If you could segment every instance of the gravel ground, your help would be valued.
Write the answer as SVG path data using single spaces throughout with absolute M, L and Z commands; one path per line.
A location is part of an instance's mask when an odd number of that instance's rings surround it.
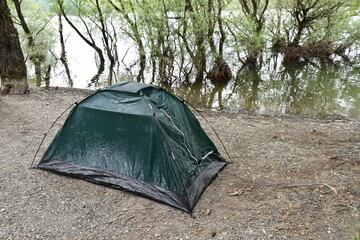
M 29 168 L 40 141 L 52 123 L 68 106 L 84 97 L 89 92 L 69 89 L 47 90 L 32 88 L 30 94 L 23 96 L 1 96 L 0 104 L 0 239 L 179 239 L 354 239 L 354 233 L 360 226 L 360 121 L 346 120 L 326 120 L 295 117 L 257 115 L 249 113 L 238 114 L 205 110 L 203 114 L 217 131 L 226 146 L 232 161 L 214 180 L 201 197 L 194 210 L 196 219 L 192 219 L 188 214 L 176 209 L 133 194 L 36 169 Z M 55 126 L 46 139 L 35 161 L 37 163 L 41 155 L 64 120 L 64 116 Z M 221 146 L 205 123 L 204 127 L 221 151 Z

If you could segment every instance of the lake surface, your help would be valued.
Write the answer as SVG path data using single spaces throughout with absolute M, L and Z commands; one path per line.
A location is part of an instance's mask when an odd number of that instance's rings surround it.
M 234 112 L 250 111 L 265 114 L 303 115 L 311 117 L 360 119 L 360 51 L 352 51 L 347 61 L 339 57 L 331 59 L 314 59 L 307 63 L 284 63 L 281 56 L 274 56 L 270 53 L 265 57 L 261 69 L 253 70 L 245 68 L 241 70 L 232 70 L 233 77 L 226 85 L 214 85 L 209 80 L 205 80 L 204 84 L 200 86 L 189 84 L 175 83 L 170 90 L 177 95 L 185 99 L 196 107 L 214 108 Z M 106 72 L 102 75 L 103 83 L 95 85 L 90 82 L 91 78 L 96 74 L 97 70 L 94 51 L 89 47 L 75 34 L 68 34 L 67 49 L 70 66 L 74 81 L 74 87 L 95 89 L 102 86 L 106 86 Z M 130 64 L 136 61 L 135 48 L 124 41 L 119 49 L 119 59 Z M 59 62 L 51 79 L 51 86 L 67 86 L 66 78 L 62 67 Z M 117 81 L 135 80 L 137 76 L 132 76 L 126 71 L 124 66 L 120 66 Z M 231 69 L 239 69 L 236 63 L 230 63 Z M 150 80 L 151 69 L 146 69 Z M 60 51 L 57 46 L 56 51 Z M 158 85 L 155 81 L 153 84 Z
M 194 89 L 175 89 L 175 93 L 192 102 L 199 106 L 214 107 L 231 111 L 253 111 L 268 114 L 278 114 L 301 115 L 324 118 L 343 118 L 360 119 L 360 61 L 346 62 L 340 59 L 332 62 L 324 59 L 320 60 L 314 60 L 310 63 L 281 63 L 275 64 L 276 58 L 272 58 L 260 71 L 256 70 L 244 69 L 238 72 L 234 78 L 227 84 L 223 86 L 216 86 L 208 82 L 198 92 Z

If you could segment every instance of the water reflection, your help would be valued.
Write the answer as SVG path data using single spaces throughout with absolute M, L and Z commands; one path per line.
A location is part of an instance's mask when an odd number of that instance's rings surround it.
M 203 83 L 193 82 L 189 78 L 181 82 L 174 82 L 170 84 L 163 84 L 153 79 L 150 69 L 148 78 L 150 83 L 164 87 L 198 107 L 210 107 L 230 111 L 251 111 L 269 114 L 291 114 L 325 118 L 349 118 L 360 119 L 360 58 L 356 55 L 351 59 L 339 59 L 332 61 L 326 58 L 304 63 L 290 63 L 282 62 L 282 57 L 277 55 L 273 56 L 268 56 L 260 69 L 242 68 L 232 73 L 233 76 L 230 81 L 219 83 L 206 79 Z M 85 79 L 91 79 L 83 77 L 83 82 L 74 82 L 74 87 L 95 88 L 109 85 L 106 79 L 89 85 Z M 123 81 L 136 80 L 133 75 L 118 69 L 114 79 L 114 83 Z M 79 72 L 75 72 L 75 77 L 84 74 L 80 69 L 86 69 L 85 73 L 89 72 L 87 67 L 79 67 Z M 61 86 L 65 85 L 52 82 L 52 86 Z
M 260 74 L 258 70 L 253 68 L 243 68 L 245 69 L 240 69 L 237 74 L 236 77 L 235 81 L 238 83 L 238 87 L 240 95 L 244 100 L 244 104 L 243 107 L 245 110 L 252 111 L 258 110 L 260 109 L 259 104 L 259 93 L 258 95 L 260 82 L 262 82 Z
M 253 111 L 261 113 L 274 114 L 280 114 L 303 115 L 312 117 L 331 118 L 349 118 L 360 119 L 360 64 L 355 61 L 345 62 L 341 60 L 335 61 L 331 61 L 328 59 L 321 59 L 306 63 L 284 63 L 276 65 L 277 59 L 271 58 L 266 66 L 261 69 L 255 69 L 243 68 L 238 71 L 231 81 L 226 83 L 218 84 L 207 81 L 202 85 L 190 84 L 184 84 L 177 88 L 171 88 L 174 93 L 186 99 L 198 107 L 212 107 L 232 111 Z
M 159 82 L 159 76 L 156 76 L 156 64 L 149 63 L 145 71 L 145 82 L 164 87 L 178 95 L 197 107 L 209 107 L 221 109 L 228 111 L 252 111 L 269 114 L 292 114 L 318 117 L 351 118 L 360 119 L 360 51 L 351 51 L 345 55 L 350 57 L 332 60 L 325 58 L 314 60 L 304 63 L 285 63 L 281 55 L 274 55 L 264 52 L 264 60 L 260 69 L 252 69 L 244 67 L 234 61 L 231 52 L 227 52 L 227 62 L 230 66 L 231 73 L 226 75 L 232 79 L 222 82 L 218 80 L 222 72 L 211 74 L 212 70 L 217 69 L 215 64 L 208 60 L 207 67 L 214 67 L 206 70 L 208 78 L 203 82 L 193 82 L 195 71 L 187 58 L 180 60 L 178 64 L 182 70 L 173 68 L 174 72 L 180 72 L 169 78 L 162 77 L 163 82 Z M 97 55 L 78 35 L 74 33 L 68 25 L 64 23 L 64 33 L 68 40 L 66 45 L 69 63 L 74 81 L 74 87 L 95 89 L 123 81 L 136 80 L 139 72 L 144 71 L 139 68 L 138 54 L 136 48 L 131 42 L 120 36 L 117 51 L 118 64 L 114 66 L 105 65 L 105 70 L 101 71 L 100 62 L 96 59 Z M 61 64 L 57 64 L 51 79 L 51 86 L 67 86 L 67 78 Z M 60 52 L 60 46 L 56 46 L 54 52 Z M 108 75 L 113 72 L 113 78 Z

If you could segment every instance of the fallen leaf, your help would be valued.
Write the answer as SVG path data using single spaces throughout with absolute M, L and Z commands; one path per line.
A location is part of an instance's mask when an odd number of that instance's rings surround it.
M 240 194 L 238 190 L 235 191 L 228 194 L 231 196 L 236 196 Z
M 208 208 L 206 211 L 206 215 L 210 215 L 211 211 L 212 210 Z
M 287 219 L 290 213 L 287 211 L 286 213 L 282 215 L 283 220 L 284 219 Z

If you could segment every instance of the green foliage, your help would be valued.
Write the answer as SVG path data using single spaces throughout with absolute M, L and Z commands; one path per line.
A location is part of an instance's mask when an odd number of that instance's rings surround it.
M 242 54 L 238 51 L 245 53 L 246 61 L 251 65 L 256 64 L 255 60 L 256 60 L 260 53 L 265 47 L 267 38 L 266 40 L 267 33 L 265 28 L 268 21 L 265 21 L 268 10 L 268 1 L 264 0 L 251 2 L 243 0 L 244 1 L 239 1 L 239 4 L 229 4 L 229 14 L 225 16 L 224 23 L 226 21 L 227 29 L 230 33 L 231 37 L 229 41 L 235 48 L 238 52 L 238 56 Z
M 351 17 L 352 15 L 348 8 L 348 4 L 352 1 L 346 0 L 293 0 L 283 0 L 274 5 L 277 12 L 281 13 L 282 16 L 279 24 L 282 25 L 281 32 L 285 34 L 287 43 L 294 42 L 297 37 L 301 37 L 300 41 L 303 43 L 308 41 L 313 42 L 319 41 L 330 42 L 334 42 L 344 40 L 344 37 L 349 29 Z M 297 36 L 301 30 L 301 36 Z
M 321 18 L 315 22 L 309 27 L 307 37 L 311 42 L 320 41 L 325 41 L 335 43 L 347 43 L 354 40 L 354 34 L 358 34 L 359 29 L 353 26 L 360 22 L 352 18 L 352 14 L 348 9 L 344 7 L 340 7 L 336 12 L 325 18 Z
M 11 10 L 16 22 L 23 51 L 28 57 L 33 56 L 40 58 L 39 60 L 45 64 L 43 64 L 44 70 L 47 65 L 52 63 L 54 60 L 51 56 L 49 49 L 53 48 L 56 42 L 56 37 L 55 33 L 56 26 L 53 21 L 54 13 L 50 11 L 48 2 L 44 1 L 28 0 L 22 0 L 21 3 L 21 9 L 31 33 L 31 34 L 34 39 L 35 45 L 32 47 L 29 46 L 28 41 L 28 36 L 21 27 L 15 10 L 13 4 L 8 4 L 11 6 Z
M 354 240 L 360 240 L 360 226 L 356 231 L 354 235 Z
M 225 59 L 232 59 L 237 58 L 246 64 L 249 59 L 256 63 L 260 58 L 262 52 L 268 50 L 274 40 L 288 44 L 295 43 L 301 46 L 328 44 L 335 49 L 345 49 L 355 43 L 359 43 L 360 35 L 360 17 L 353 17 L 359 14 L 360 0 L 260 0 L 256 1 L 234 0 L 123 0 L 98 0 L 102 13 L 98 10 L 96 0 L 62 0 L 65 12 L 77 28 L 103 50 L 107 48 L 112 51 L 112 55 L 116 56 L 116 49 L 115 45 L 119 38 L 125 41 L 131 41 L 139 56 L 136 63 L 147 66 L 151 64 L 155 71 L 165 79 L 173 77 L 175 65 L 180 68 L 178 79 L 182 78 L 181 74 L 190 71 L 195 72 L 197 66 L 209 70 L 208 63 L 212 63 L 219 55 Z M 36 41 L 36 48 L 31 49 L 26 45 L 27 37 L 19 27 L 24 52 L 28 55 L 36 55 L 45 56 L 49 60 L 49 49 L 53 48 L 56 40 L 57 21 L 51 19 L 59 13 L 58 0 L 22 0 L 22 9 Z

